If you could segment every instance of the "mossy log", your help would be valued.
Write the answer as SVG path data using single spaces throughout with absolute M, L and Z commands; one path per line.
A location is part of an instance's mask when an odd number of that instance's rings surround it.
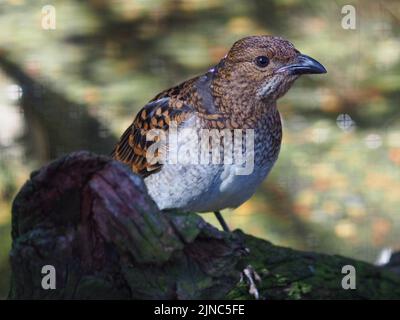
M 400 298 L 400 276 L 385 269 L 344 257 L 298 251 L 276 246 L 264 240 L 247 235 L 238 230 L 231 233 L 222 232 L 206 222 L 197 214 L 161 212 L 147 193 L 143 181 L 122 164 L 107 157 L 95 155 L 87 152 L 77 152 L 64 157 L 33 173 L 14 200 L 12 216 L 12 234 L 13 242 L 10 256 L 12 272 L 10 299 L 252 299 L 245 282 L 240 281 L 241 270 L 250 263 L 263 279 L 257 284 L 262 299 L 371 299 Z M 356 270 L 356 289 L 343 290 L 341 269 L 345 265 L 353 265 Z M 56 288 L 47 290 L 42 288 L 42 268 L 46 265 L 55 266 Z

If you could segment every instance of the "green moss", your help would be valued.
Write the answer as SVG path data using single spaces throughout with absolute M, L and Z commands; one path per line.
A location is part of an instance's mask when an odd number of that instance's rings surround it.
M 330 255 L 297 251 L 287 248 L 275 246 L 266 241 L 235 231 L 242 236 L 246 245 L 250 250 L 250 255 L 246 258 L 246 262 L 252 265 L 262 278 L 262 282 L 257 284 L 262 299 L 362 299 L 400 299 L 400 279 L 397 275 L 364 262 L 358 261 L 348 258 L 335 255 Z M 341 281 L 344 276 L 341 272 L 343 266 L 349 264 L 356 268 L 357 290 L 344 290 L 341 285 Z M 239 283 L 227 295 L 227 299 L 254 299 L 248 292 L 248 286 L 244 283 Z
M 306 283 L 298 282 L 294 282 L 290 287 L 288 290 L 288 295 L 289 299 L 291 299 L 298 300 L 302 298 L 304 294 L 306 294 L 310 292 L 312 288 L 312 286 Z

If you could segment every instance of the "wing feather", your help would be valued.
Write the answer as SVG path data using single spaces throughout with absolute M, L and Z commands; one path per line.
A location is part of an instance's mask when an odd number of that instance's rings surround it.
M 148 148 L 156 141 L 146 141 L 146 134 L 152 129 L 158 129 L 165 130 L 166 135 L 171 121 L 175 121 L 179 126 L 194 113 L 194 109 L 190 106 L 166 97 L 152 101 L 142 108 L 136 116 L 131 126 L 127 128 L 121 137 L 112 154 L 112 157 L 129 165 L 134 172 L 144 177 L 159 171 L 162 167 L 162 163 L 151 163 L 147 160 L 146 155 Z

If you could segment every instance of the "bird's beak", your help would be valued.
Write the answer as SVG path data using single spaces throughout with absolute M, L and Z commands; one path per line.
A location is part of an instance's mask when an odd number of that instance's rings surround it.
M 281 67 L 275 72 L 280 73 L 288 71 L 289 73 L 293 75 L 312 74 L 318 74 L 327 73 L 327 71 L 324 66 L 314 59 L 308 56 L 303 54 L 299 54 L 297 57 L 295 62 L 291 64 Z

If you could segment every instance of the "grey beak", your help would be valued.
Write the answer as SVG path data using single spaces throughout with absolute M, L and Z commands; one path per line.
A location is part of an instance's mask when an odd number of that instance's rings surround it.
M 327 71 L 323 65 L 314 59 L 306 55 L 302 54 L 301 54 L 295 59 L 297 60 L 295 63 L 287 65 L 282 67 L 277 70 L 278 73 L 288 71 L 293 75 L 312 74 L 318 74 L 327 73 Z

